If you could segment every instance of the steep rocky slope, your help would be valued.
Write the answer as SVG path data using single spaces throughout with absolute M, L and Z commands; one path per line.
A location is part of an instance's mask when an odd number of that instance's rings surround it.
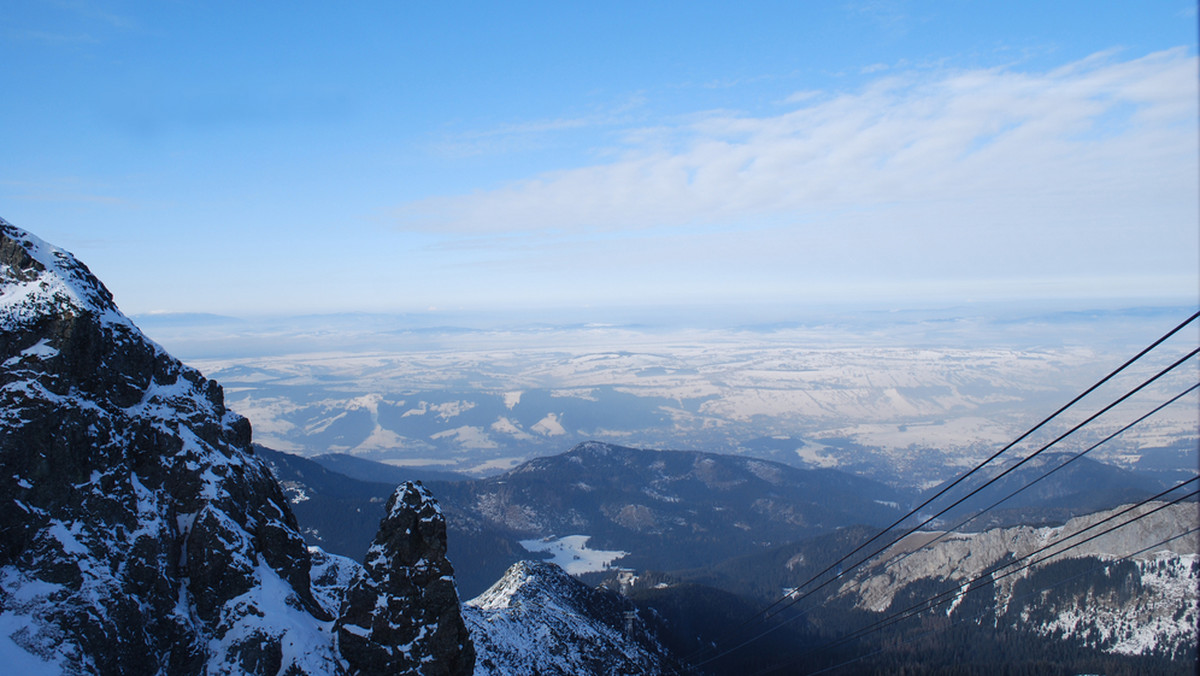
M 313 593 L 311 559 L 286 500 L 265 463 L 252 452 L 249 422 L 225 408 L 221 386 L 166 354 L 116 309 L 111 293 L 75 258 L 0 219 L 0 506 L 0 656 L 26 673 L 323 674 L 359 671 L 355 659 L 343 659 L 332 636 L 352 623 L 346 608 L 323 605 Z M 412 672 L 427 658 L 448 666 L 441 673 L 470 673 L 469 644 L 428 650 L 390 641 L 379 638 L 381 649 L 413 656 Z M 413 544 L 410 557 L 390 561 L 392 578 L 405 575 L 411 559 L 425 561 L 439 578 L 449 575 L 442 547 Z M 408 502 L 388 520 L 423 519 L 427 506 Z M 429 612 L 441 612 L 437 604 L 457 606 L 452 590 L 439 592 Z M 380 539 L 404 538 L 385 522 Z M 416 587 L 429 581 L 416 573 Z
M 931 596 L 931 590 L 953 590 L 978 577 L 991 575 L 995 583 L 982 586 L 971 594 L 955 596 L 935 612 L 952 617 L 964 604 L 996 625 L 1118 654 L 1155 656 L 1187 662 L 1194 660 L 1198 625 L 1197 590 L 1200 579 L 1200 544 L 1194 531 L 1198 522 L 1195 502 L 1168 506 L 1151 502 L 1106 525 L 1104 520 L 1124 510 L 1110 510 L 1076 518 L 1059 527 L 1011 527 L 972 533 L 953 533 L 920 549 L 914 548 L 933 535 L 920 532 L 897 544 L 884 559 L 841 584 L 837 594 L 860 609 L 876 613 L 894 612 L 917 599 Z M 1065 548 L 1139 513 L 1148 515 L 1138 521 L 1069 550 Z M 1026 570 L 1018 569 L 1062 549 L 1066 551 Z M 1074 533 L 1083 533 L 1060 546 L 1047 547 Z M 1005 565 L 1035 552 L 1042 552 L 1028 561 Z M 1161 542 L 1179 533 L 1186 536 L 1167 542 Z

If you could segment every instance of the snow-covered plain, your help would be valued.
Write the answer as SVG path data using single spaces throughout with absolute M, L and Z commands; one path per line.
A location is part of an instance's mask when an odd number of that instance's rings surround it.
M 548 560 L 572 575 L 579 575 L 591 572 L 599 572 L 609 569 L 616 560 L 626 556 L 630 552 L 618 551 L 594 550 L 586 546 L 591 536 L 583 535 L 572 535 L 563 537 L 523 540 L 519 542 L 529 552 L 550 553 L 552 558 Z
M 187 338 L 176 328 L 164 327 L 160 341 L 181 340 L 177 351 L 209 355 L 185 360 L 224 385 L 230 406 L 253 422 L 257 442 L 305 455 L 342 451 L 396 464 L 430 466 L 482 475 L 592 439 L 632 446 L 751 454 L 804 467 L 833 467 L 894 477 L 896 468 L 911 485 L 934 483 L 1002 446 L 1186 316 L 1186 310 L 1151 313 L 1116 312 L 1004 322 L 965 318 L 941 321 L 877 319 L 865 325 L 801 325 L 748 329 L 689 329 L 602 325 L 464 330 L 381 331 L 374 324 L 353 335 L 345 325 L 326 332 L 345 338 L 335 345 L 310 338 L 322 332 L 276 331 L 277 348 L 264 354 L 252 330 L 238 323 L 242 341 Z M 1128 466 L 1195 468 L 1194 395 L 1093 452 L 1095 458 Z M 1098 440 L 1185 386 L 1186 374 L 1169 378 L 1089 427 L 1081 442 Z M 1047 438 L 1120 395 L 1153 370 L 1149 363 L 1088 397 L 1079 413 L 1047 432 Z

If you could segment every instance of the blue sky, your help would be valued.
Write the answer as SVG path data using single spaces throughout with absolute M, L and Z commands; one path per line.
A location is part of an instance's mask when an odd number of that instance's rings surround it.
M 791 307 L 822 302 L 893 306 L 1057 299 L 1069 304 L 1158 300 L 1195 302 L 1198 287 L 1197 18 L 1192 2 L 607 2 L 415 3 L 39 2 L 13 0 L 0 18 L 0 216 L 76 253 L 105 280 L 126 312 L 296 313 L 771 303 Z

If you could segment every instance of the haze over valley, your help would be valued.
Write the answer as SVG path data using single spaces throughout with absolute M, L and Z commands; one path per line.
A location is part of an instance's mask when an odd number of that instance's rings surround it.
M 801 321 L 682 329 L 677 318 L 619 324 L 548 323 L 476 328 L 423 325 L 440 318 L 371 315 L 241 320 L 148 315 L 134 318 L 156 339 L 184 354 L 206 355 L 188 360 L 225 385 L 228 403 L 252 422 L 258 444 L 302 455 L 345 453 L 397 465 L 484 475 L 497 473 L 532 457 L 557 454 L 587 439 L 640 447 L 744 454 L 803 467 L 834 467 L 897 484 L 921 488 L 949 478 L 1003 446 L 1136 351 L 1157 327 L 1168 328 L 1187 308 L 1120 308 L 1081 312 L 1049 312 L 1026 307 L 962 308 L 832 315 Z M 1118 466 L 1174 474 L 1197 466 L 1193 395 L 1098 448 L 1090 456 Z M 1174 376 L 1100 420 L 1074 443 L 1093 442 L 1145 412 L 1145 403 L 1175 395 L 1187 377 Z M 1115 384 L 1089 399 L 1097 408 L 1123 393 Z

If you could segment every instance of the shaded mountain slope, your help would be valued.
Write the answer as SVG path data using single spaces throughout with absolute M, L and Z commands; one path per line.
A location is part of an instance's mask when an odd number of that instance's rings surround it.
M 831 470 L 804 470 L 762 460 L 686 451 L 652 451 L 588 442 L 558 456 L 534 459 L 496 477 L 449 484 L 431 482 L 452 523 L 458 518 L 498 529 L 503 528 L 522 538 L 560 537 L 577 534 L 589 537 L 589 548 L 627 552 L 615 565 L 640 569 L 668 569 L 710 565 L 747 551 L 760 549 L 860 522 L 881 524 L 897 517 L 904 495 L 882 484 Z
M 774 573 L 744 577 L 740 583 L 725 582 L 739 578 L 739 559 L 760 554 L 779 556 L 795 544 L 857 523 L 881 526 L 897 518 L 912 496 L 872 481 L 831 470 L 804 470 L 752 458 L 681 451 L 652 451 L 589 442 L 558 456 L 534 459 L 503 474 L 485 479 L 429 483 L 447 515 L 451 558 L 456 564 L 460 587 L 467 595 L 480 593 L 519 560 L 544 555 L 525 546 L 549 538 L 545 546 L 560 546 L 563 565 L 574 561 L 565 536 L 580 536 L 589 550 L 607 550 L 613 566 L 644 570 L 690 570 L 685 579 L 732 589 L 751 596 L 773 595 L 790 575 Z M 264 450 L 282 481 L 311 543 L 329 547 L 333 552 L 358 558 L 373 532 L 372 525 L 388 492 L 382 484 L 349 484 L 309 460 Z M 1083 458 L 973 525 L 977 529 L 1012 523 L 1060 523 L 1074 514 L 1109 507 L 1157 485 L 1153 479 Z M 1028 480 L 1066 457 L 1048 454 L 994 489 L 1010 491 L 1014 481 Z M 965 504 L 963 509 L 985 507 L 999 497 L 992 491 Z M 796 574 L 808 565 L 791 562 Z M 359 459 L 362 469 L 379 464 Z M 380 473 L 398 469 L 381 465 Z
M 711 673 L 738 674 L 773 668 L 821 668 L 851 661 L 864 673 L 906 672 L 936 674 L 952 669 L 981 674 L 1003 668 L 1015 673 L 1195 674 L 1200 557 L 1195 529 L 1200 518 L 1192 501 L 1157 510 L 1143 519 L 1009 576 L 1005 565 L 1068 534 L 1078 532 L 1116 513 L 1112 510 L 1081 516 L 1055 527 L 1021 526 L 960 533 L 915 533 L 868 564 L 834 580 L 829 572 L 817 581 L 831 580 L 826 587 L 806 586 L 804 598 L 786 608 L 776 604 L 774 620 L 741 626 L 739 604 L 762 610 L 827 567 L 876 532 L 866 528 L 853 528 L 733 559 L 708 569 L 646 574 L 633 577 L 610 574 L 604 584 L 617 586 L 667 620 L 669 643 L 683 654 L 703 661 L 770 627 L 778 626 L 747 650 L 737 650 L 703 667 Z M 944 593 L 938 606 L 924 609 L 915 604 Z M 853 636 L 860 629 L 878 626 L 887 617 L 883 630 Z M 969 580 L 985 575 L 971 592 L 961 593 Z M 1153 502 L 1128 516 L 1159 508 Z M 892 616 L 914 607 L 907 619 Z

